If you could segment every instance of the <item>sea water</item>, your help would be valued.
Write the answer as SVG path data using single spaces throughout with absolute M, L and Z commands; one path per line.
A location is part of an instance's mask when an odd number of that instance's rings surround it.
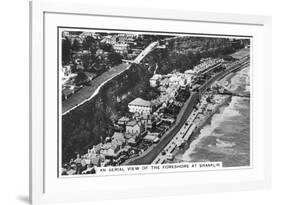
M 229 102 L 219 108 L 218 112 L 211 117 L 210 123 L 202 127 L 199 133 L 195 136 L 188 149 L 184 153 L 177 157 L 184 161 L 192 162 L 213 161 L 221 161 L 224 167 L 246 166 L 250 166 L 250 98 L 246 97 L 240 97 L 232 96 Z M 223 79 L 228 86 L 229 90 L 237 92 L 241 94 L 247 94 L 250 92 L 249 69 L 248 66 L 229 78 Z

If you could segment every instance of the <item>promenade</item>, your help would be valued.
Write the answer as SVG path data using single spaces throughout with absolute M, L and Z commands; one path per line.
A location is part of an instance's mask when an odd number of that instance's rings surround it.
M 185 123 L 188 119 L 190 115 L 193 111 L 193 107 L 197 104 L 201 96 L 209 86 L 215 82 L 215 81 L 220 79 L 232 72 L 235 72 L 249 64 L 249 58 L 242 58 L 239 62 L 229 66 L 223 71 L 214 76 L 202 85 L 199 89 L 199 93 L 192 92 L 190 97 L 188 101 L 184 105 L 181 110 L 174 125 L 163 135 L 158 144 L 152 146 L 141 155 L 137 157 L 128 160 L 122 165 L 134 165 L 151 164 L 159 159 L 155 159 L 176 136 L 181 130 Z M 191 130 L 189 137 L 192 133 Z M 182 130 L 183 133 L 186 130 Z M 169 146 L 168 149 L 172 149 Z M 193 126 L 192 130 L 195 128 Z
M 135 158 L 130 159 L 123 164 L 124 165 L 135 165 L 150 164 L 155 158 L 165 147 L 173 138 L 178 132 L 184 124 L 187 119 L 192 111 L 193 110 L 193 106 L 198 102 L 199 98 L 199 97 L 198 93 L 195 92 L 191 93 L 190 98 L 185 103 L 182 108 L 180 112 L 174 125 L 163 135 L 158 143 L 153 145 L 145 151 L 142 155 Z

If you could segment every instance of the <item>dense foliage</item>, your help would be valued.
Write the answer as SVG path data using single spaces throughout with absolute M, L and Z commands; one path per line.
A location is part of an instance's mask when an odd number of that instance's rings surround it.
M 87 37 L 81 41 L 75 38 L 71 40 L 71 38 L 66 37 L 62 39 L 62 65 L 70 65 L 73 73 L 77 73 L 79 69 L 85 71 L 92 73 L 97 76 L 108 70 L 109 68 L 122 63 L 122 56 L 114 51 L 111 44 L 101 43 L 90 36 Z

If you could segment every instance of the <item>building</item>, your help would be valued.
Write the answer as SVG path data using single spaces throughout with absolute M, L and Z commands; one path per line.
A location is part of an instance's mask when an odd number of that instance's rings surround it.
M 133 136 L 134 135 L 138 136 L 139 135 L 144 132 L 144 128 L 143 124 L 139 123 L 134 120 L 131 121 L 126 124 L 126 132 L 127 136 L 128 134 Z
M 128 53 L 128 46 L 129 48 L 128 44 L 124 43 L 117 43 L 113 45 L 113 49 L 118 53 L 120 54 L 124 54 Z
M 114 144 L 114 145 L 111 143 L 107 143 L 103 145 L 101 150 L 100 153 L 102 155 L 106 158 L 117 158 L 119 156 L 120 152 L 119 152 L 121 148 L 121 146 L 119 145 Z
M 149 80 L 150 83 L 150 86 L 153 87 L 155 87 L 159 85 L 160 79 L 163 77 L 159 74 L 155 74 L 155 76 L 154 74 L 152 78 L 150 78 L 150 82 Z
M 196 76 L 196 72 L 194 70 L 188 69 L 190 70 L 187 70 L 183 73 L 190 75 Z
M 185 73 L 181 73 L 175 72 L 177 73 L 174 73 L 170 76 L 169 81 L 169 86 L 177 86 L 177 85 L 183 88 L 184 88 L 191 84 L 191 82 L 194 77 L 194 75 L 193 74 Z
M 161 121 L 168 123 L 169 125 L 174 124 L 175 120 L 175 119 L 171 117 L 163 116 L 161 119 Z
M 150 115 L 145 118 L 142 118 L 140 119 L 142 123 L 143 125 L 144 123 L 145 129 L 146 130 L 150 130 L 154 128 L 156 124 L 156 120 L 154 116 Z
M 110 138 L 112 139 L 111 144 L 114 146 L 122 146 L 120 147 L 124 146 L 126 141 L 125 140 L 124 134 L 119 132 L 115 132 L 113 136 Z
M 132 137 L 128 139 L 128 144 L 132 146 L 133 146 L 137 145 L 140 139 L 140 138 L 136 136 L 132 136 Z
M 109 36 L 105 36 L 101 41 L 101 43 L 104 43 L 113 45 L 117 43 L 117 36 L 115 35 L 111 36 L 113 35 L 107 35 Z
M 101 163 L 100 157 L 97 155 L 91 155 L 90 157 L 91 163 L 95 166 L 100 166 L 100 161 Z
M 120 153 L 118 152 L 120 149 L 120 147 L 115 147 L 113 146 L 108 149 L 102 150 L 101 149 L 101 154 L 105 156 L 107 158 L 116 158 L 118 157 Z
M 125 126 L 128 121 L 129 123 L 130 119 L 127 117 L 124 116 L 120 118 L 117 123 L 119 126 Z
M 128 105 L 129 111 L 132 113 L 138 113 L 144 115 L 148 115 L 152 113 L 153 108 L 153 104 L 149 101 L 144 100 L 140 98 L 136 98 L 135 100 L 131 101 Z
M 146 125 L 146 129 L 154 129 L 156 125 L 156 119 L 155 118 L 151 118 L 147 120 Z
M 169 78 L 165 78 L 161 80 L 160 83 L 161 86 L 166 86 L 166 87 L 170 85 L 170 81 Z
M 170 86 L 174 85 L 178 85 L 183 86 L 186 84 L 186 80 L 183 78 L 184 77 L 178 74 L 175 74 L 171 76 L 169 80 L 169 84 Z
M 186 74 L 185 73 L 186 85 L 190 86 L 192 83 L 195 77 L 194 75 Z
M 98 143 L 100 144 L 94 145 L 93 146 L 91 150 L 91 152 L 95 154 L 100 152 L 100 151 L 102 147 L 102 143 Z
M 92 37 L 92 38 L 96 39 L 100 37 L 100 35 L 94 32 L 84 32 L 79 35 L 83 40 L 88 37 Z
M 63 71 L 63 76 L 69 76 L 71 73 L 71 66 L 69 65 L 65 65 L 67 66 L 63 66 L 61 69 L 62 73 Z
M 115 130 L 115 131 L 120 132 L 124 132 L 127 122 L 128 122 L 131 120 L 127 117 L 123 116 L 124 117 L 119 118 L 117 122 L 114 124 Z
M 132 146 L 136 145 L 146 133 L 147 133 L 143 124 L 134 120 L 129 122 L 126 125 L 126 129 L 125 136 L 127 140 L 127 143 Z
M 208 58 L 204 58 L 206 59 L 201 59 L 199 64 L 195 66 L 194 66 L 193 70 L 194 70 L 196 74 L 200 74 L 204 72 L 208 72 L 212 69 L 221 64 L 221 59 L 216 59 Z
M 129 33 L 121 33 L 119 34 L 118 35 L 118 41 L 124 43 L 130 43 L 135 41 L 138 36 L 137 34 Z
M 147 134 L 144 138 L 145 141 L 156 143 L 159 141 L 159 137 L 156 136 L 152 134 Z

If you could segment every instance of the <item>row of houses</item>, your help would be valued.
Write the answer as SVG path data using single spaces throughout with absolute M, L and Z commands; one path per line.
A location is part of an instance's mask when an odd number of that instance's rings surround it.
M 134 44 L 135 40 L 138 38 L 138 34 L 130 33 L 118 33 L 120 34 L 112 35 L 108 35 L 104 37 L 101 41 L 103 43 L 111 44 L 115 52 L 122 54 L 128 54 L 130 49 L 130 45 L 133 44 Z
M 89 149 L 87 153 L 83 155 L 77 155 L 76 159 L 69 163 L 75 167 L 71 169 L 63 168 L 65 174 L 72 174 L 79 173 L 77 167 L 82 167 L 83 169 L 82 173 L 91 173 L 94 167 L 105 166 L 113 166 L 118 165 L 136 153 L 141 152 L 152 144 L 158 142 L 163 134 L 169 129 L 169 125 L 174 123 L 175 119 L 166 116 L 162 113 L 155 116 L 156 105 L 152 102 L 140 98 L 136 98 L 128 104 L 130 115 L 119 118 L 115 123 L 116 128 L 114 134 L 105 138 L 105 140 Z M 165 123 L 162 127 L 160 126 L 161 122 Z M 76 172 L 72 171 L 76 169 Z
M 196 76 L 192 73 L 184 73 L 174 72 L 166 75 L 154 74 L 150 80 L 150 86 L 153 87 L 157 87 L 157 88 L 160 92 L 160 96 L 152 101 L 153 104 L 157 106 L 162 105 L 160 106 L 165 107 L 169 104 L 175 102 L 175 99 L 178 94 L 180 90 L 185 90 L 189 88 Z
M 84 159 L 83 164 L 91 164 L 95 166 L 107 166 L 112 161 L 117 161 L 125 153 L 127 153 L 141 141 L 145 141 L 155 143 L 159 141 L 160 136 L 160 132 L 150 132 L 156 124 L 156 120 L 152 116 L 153 108 L 153 104 L 140 98 L 136 98 L 135 100 L 131 101 L 128 105 L 130 112 L 133 114 L 132 117 L 126 117 L 124 116 L 118 119 L 116 123 L 117 128 L 113 135 L 106 138 L 104 142 L 93 146 L 87 153 L 81 156 L 79 154 L 75 162 L 80 162 Z
M 151 77 L 149 81 L 151 87 L 156 87 L 161 86 L 170 87 L 175 85 L 179 85 L 180 87 L 185 88 L 191 84 L 193 79 L 195 78 L 195 74 L 192 72 L 181 73 L 179 72 L 173 72 L 173 73 L 165 75 L 155 74 Z
M 204 58 L 206 59 L 201 59 L 200 64 L 196 65 L 193 69 L 193 70 L 197 75 L 202 73 L 217 65 L 221 64 L 223 60 L 222 59 Z

